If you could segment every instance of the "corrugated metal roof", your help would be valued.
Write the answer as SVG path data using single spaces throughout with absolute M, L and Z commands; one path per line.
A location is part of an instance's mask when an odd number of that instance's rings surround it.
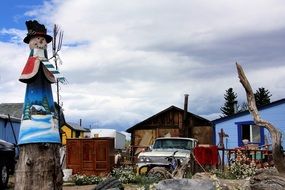
M 73 129 L 74 130 L 78 131 L 89 132 L 89 130 L 82 127 L 78 124 L 77 123 L 69 122 L 65 124 L 69 125 L 67 126 Z
M 21 119 L 11 116 L 10 117 L 11 121 L 20 122 L 21 122 Z M 6 120 L 10 119 L 9 118 L 9 116 L 4 114 L 0 114 L 0 118 Z
M 0 103 L 0 114 L 8 116 L 8 114 L 10 115 L 11 119 L 17 119 L 21 120 L 22 116 L 23 108 L 23 103 Z M 64 124 L 65 123 L 65 119 L 62 109 L 60 112 L 60 125 Z M 57 112 L 58 105 L 59 104 L 55 103 L 55 111 Z

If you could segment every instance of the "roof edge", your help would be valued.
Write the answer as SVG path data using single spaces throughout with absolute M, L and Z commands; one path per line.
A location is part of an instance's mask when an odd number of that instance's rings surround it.
M 243 115 L 250 114 L 249 111 L 250 110 L 244 110 L 246 111 L 239 112 L 233 115 L 219 118 L 211 121 L 213 124 L 217 124 L 228 120 L 243 116 Z M 257 107 L 258 111 L 264 110 L 269 108 L 272 107 L 282 104 L 285 104 L 285 98 L 282 99 L 278 100 L 277 100 L 265 105 Z
M 184 110 L 173 105 L 171 105 L 171 106 L 153 115 L 138 123 L 127 129 L 127 130 L 125 131 L 130 133 L 132 130 L 133 129 L 137 126 L 157 116 L 158 115 L 159 115 L 171 109 L 175 109 L 180 111 L 184 111 Z M 194 114 L 188 111 L 186 112 L 191 115 L 192 115 L 192 116 L 205 121 L 211 123 L 211 121 L 200 116 Z

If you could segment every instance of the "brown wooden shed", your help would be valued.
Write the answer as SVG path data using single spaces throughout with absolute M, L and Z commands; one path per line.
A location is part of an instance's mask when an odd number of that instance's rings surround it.
M 127 132 L 131 133 L 131 144 L 134 149 L 134 155 L 136 155 L 140 152 L 142 148 L 147 147 L 152 144 L 156 138 L 161 137 L 167 136 L 176 137 L 188 137 L 197 139 L 199 144 L 212 144 L 214 132 L 210 121 L 206 119 L 194 114 L 174 106 L 170 106 L 170 107 L 152 116 L 128 129 L 127 128 Z M 187 111 L 187 104 L 186 109 Z
M 79 173 L 79 174 L 94 175 L 105 175 L 110 172 L 114 165 L 114 138 L 106 138 L 101 138 L 79 139 L 67 139 L 66 148 L 66 160 L 67 168 L 72 169 L 74 174 Z

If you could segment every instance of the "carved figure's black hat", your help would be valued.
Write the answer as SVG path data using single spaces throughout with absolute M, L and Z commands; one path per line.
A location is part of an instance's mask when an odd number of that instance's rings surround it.
M 46 34 L 47 32 L 47 31 L 44 25 L 38 23 L 38 21 L 34 20 L 28 20 L 30 21 L 26 21 L 26 25 L 28 32 L 26 37 L 25 37 L 23 41 L 28 44 L 32 37 L 39 36 L 41 36 L 45 38 L 47 42 L 48 43 L 52 41 L 52 37 L 51 36 Z

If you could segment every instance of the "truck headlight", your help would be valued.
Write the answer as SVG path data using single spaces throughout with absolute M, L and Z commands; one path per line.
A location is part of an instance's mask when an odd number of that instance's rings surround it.
M 148 157 L 146 157 L 145 160 L 145 162 L 151 162 L 151 159 Z
M 151 162 L 151 159 L 148 157 L 140 157 L 139 160 L 141 162 Z
M 139 160 L 141 162 L 145 162 L 145 157 L 140 157 Z

